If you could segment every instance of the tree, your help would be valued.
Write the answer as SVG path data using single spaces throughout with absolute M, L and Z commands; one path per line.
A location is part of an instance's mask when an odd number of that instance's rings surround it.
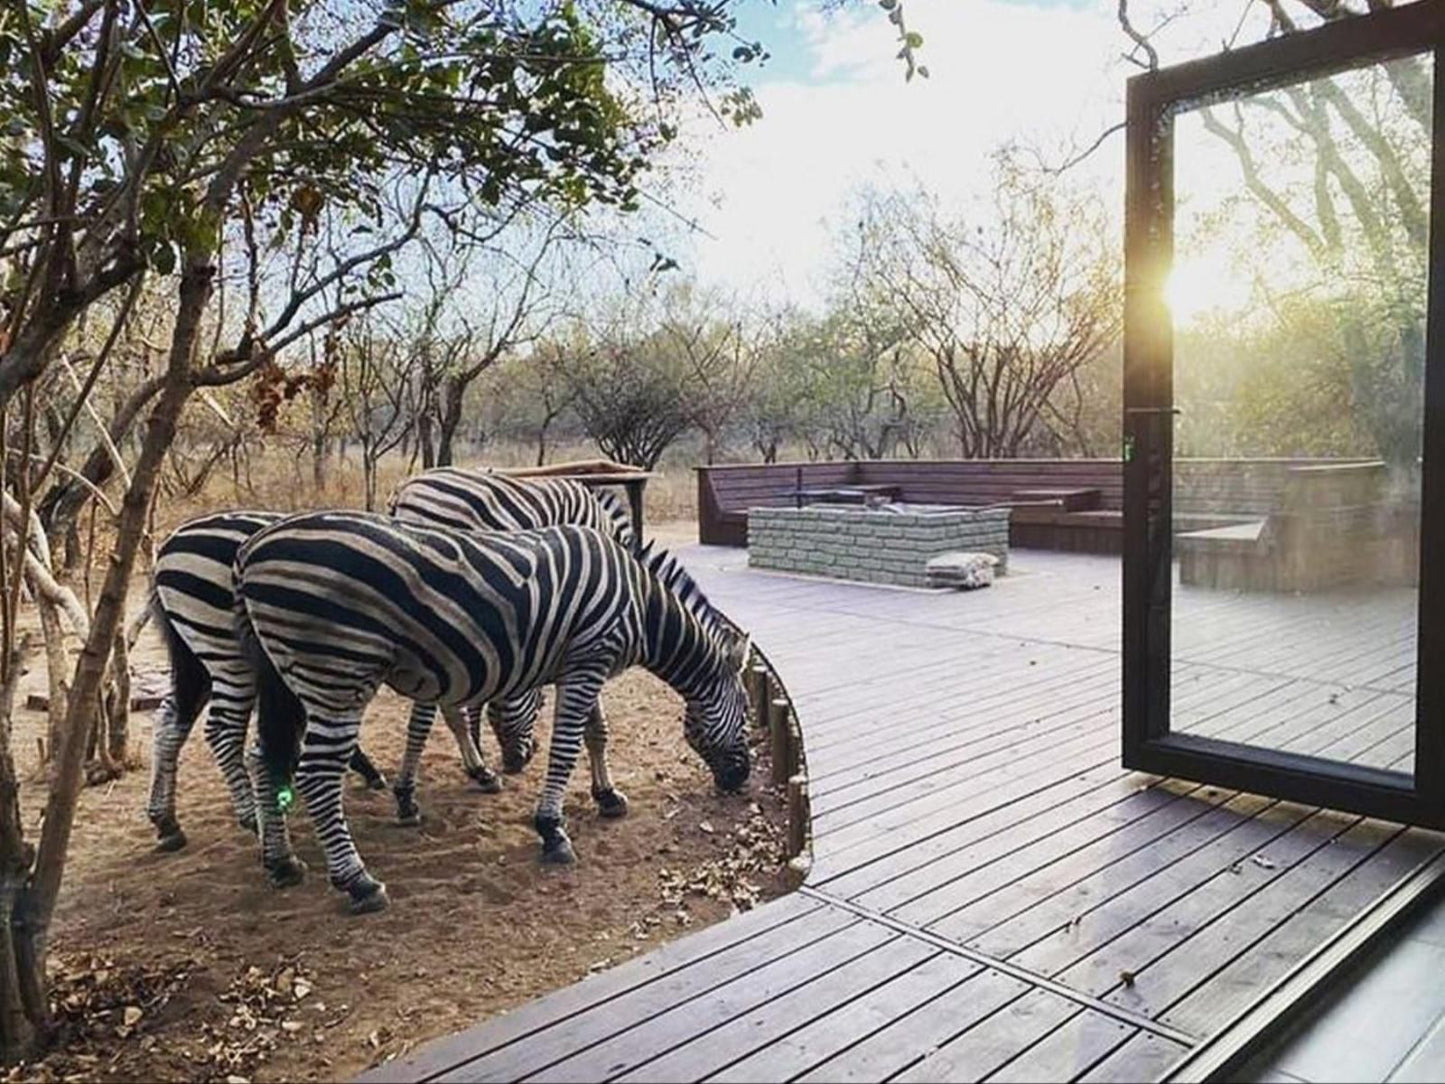
M 418 357 L 405 337 L 379 319 L 361 317 L 341 334 L 335 348 L 339 363 L 340 397 L 348 411 L 352 431 L 360 441 L 363 468 L 365 508 L 370 512 L 377 508 L 379 460 L 399 444 L 407 430 L 415 425 L 414 403 Z
M 1291 285 L 1301 298 L 1307 291 L 1320 314 L 1333 321 L 1336 343 L 1313 355 L 1316 362 L 1331 355 L 1341 363 L 1352 425 L 1398 473 L 1414 474 L 1421 452 L 1425 345 L 1424 326 L 1432 81 L 1426 58 L 1411 56 L 1298 83 L 1188 115 L 1235 157 L 1251 217 L 1236 204 L 1233 224 L 1254 251 L 1297 251 L 1311 270 L 1313 282 Z M 1365 13 L 1337 0 L 1265 0 L 1266 36 L 1288 35 L 1321 23 L 1345 22 Z M 1158 46 L 1131 25 L 1127 2 L 1120 5 L 1118 18 L 1153 68 L 1159 64 Z M 1293 304 L 1275 310 L 1279 330 L 1306 322 L 1318 343 L 1319 321 Z M 1340 432 L 1337 408 L 1315 417 L 1322 427 L 1310 444 L 1331 447 Z M 1365 6 L 1370 11 L 1392 6 L 1391 0 L 1376 0 Z M 1285 293 L 1280 283 L 1262 282 L 1267 293 Z M 1323 380 L 1339 393 L 1342 381 L 1332 374 Z M 1308 382 L 1318 388 L 1321 373 Z
M 455 462 L 455 443 L 467 395 L 480 376 L 508 354 L 532 342 L 551 322 L 555 300 L 553 281 L 543 264 L 556 259 L 576 233 L 564 217 L 533 214 L 498 231 L 496 237 L 479 244 L 469 237 L 451 236 L 425 249 L 426 299 L 416 317 L 417 330 L 412 347 L 418 352 L 421 407 L 419 433 L 425 465 L 449 466 Z
M 663 453 L 693 424 L 686 367 L 666 335 L 656 331 L 640 334 L 618 330 L 595 344 L 577 344 L 561 352 L 559 377 L 567 384 L 574 409 L 584 429 L 609 459 L 649 470 L 655 468 Z
M 1099 202 L 1068 192 L 1059 182 L 1024 170 L 1011 148 L 996 154 L 993 190 L 987 203 L 971 218 L 947 214 L 929 194 L 865 194 L 857 260 L 858 280 L 879 308 L 891 307 L 904 314 L 907 338 L 930 358 L 953 418 L 959 450 L 967 458 L 1012 458 L 1055 421 L 1049 404 L 1077 372 L 1098 361 L 1121 333 L 1122 285 L 1115 245 Z
M 736 299 L 728 300 L 717 294 L 697 289 L 691 282 L 677 285 L 666 296 L 658 332 L 665 343 L 681 359 L 692 424 L 703 434 L 705 463 L 713 464 L 725 434 L 751 393 L 757 361 L 757 335 L 746 327 Z
M 890 307 L 871 308 L 850 289 L 831 298 L 828 311 L 822 318 L 794 312 L 781 317 L 757 370 L 758 391 L 751 404 L 750 420 L 754 444 L 766 456 L 776 457 L 778 445 L 785 440 L 801 441 L 811 458 L 877 459 L 903 455 L 916 458 L 937 424 L 938 398 L 936 383 Z M 850 280 L 846 266 L 840 277 Z
M 640 172 L 674 130 L 665 118 L 684 81 L 706 85 L 720 69 L 710 43 L 733 28 L 727 3 L 679 0 L 457 6 L 441 0 L 358 3 L 256 0 L 198 7 L 170 0 L 140 6 L 130 0 L 5 1 L 0 16 L 0 273 L 0 416 L 21 412 L 22 464 L 33 446 L 36 389 L 80 317 L 114 294 L 129 300 L 150 280 L 171 295 L 166 343 L 152 389 L 133 409 L 148 418 L 117 519 L 111 560 L 74 670 L 38 845 L 24 839 L 7 716 L 24 653 L 14 613 L 32 519 L 17 515 L 0 612 L 0 1059 L 11 1061 L 29 1053 L 46 1026 L 45 951 L 81 782 L 81 767 L 157 478 L 183 408 L 196 388 L 235 382 L 284 357 L 288 347 L 356 312 L 396 297 L 390 258 L 415 237 L 423 217 L 443 199 L 456 211 L 494 210 L 509 202 L 635 206 Z M 47 480 L 48 465 L 17 479 L 22 514 Z M 383 183 L 395 180 L 411 211 L 398 217 L 385 206 Z M 614 87 L 650 87 L 659 112 L 645 111 Z M 342 247 L 313 243 L 323 221 L 348 231 Z M 130 300 L 118 306 L 110 342 L 129 321 Z M 109 355 L 103 348 L 82 387 L 92 388 Z M 736 93 L 723 106 L 747 114 L 747 97 Z M 79 414 L 78 406 L 63 419 L 57 445 Z
M 544 339 L 534 344 L 529 356 L 511 356 L 488 372 L 484 383 L 478 389 L 478 413 L 489 436 L 512 439 L 536 446 L 534 465 L 545 466 L 550 451 L 549 440 L 560 421 L 574 431 L 578 423 L 570 415 L 572 407 L 572 388 L 562 373 L 564 351 L 556 340 Z

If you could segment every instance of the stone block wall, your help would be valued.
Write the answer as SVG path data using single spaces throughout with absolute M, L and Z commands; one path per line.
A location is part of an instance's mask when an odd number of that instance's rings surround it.
M 1000 560 L 996 573 L 1006 572 L 1010 509 L 1004 508 L 893 512 L 864 510 L 856 506 L 842 507 L 821 505 L 802 508 L 758 507 L 748 510 L 748 562 L 751 567 L 913 587 L 927 587 L 925 567 L 929 559 L 943 553 L 960 551 L 989 553 Z

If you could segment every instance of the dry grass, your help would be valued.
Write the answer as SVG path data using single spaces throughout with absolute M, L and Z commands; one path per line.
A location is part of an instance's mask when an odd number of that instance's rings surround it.
M 279 439 L 252 459 L 250 471 L 237 479 L 227 470 L 217 468 L 197 495 L 158 501 L 155 526 L 159 538 L 187 519 L 212 511 L 245 507 L 289 512 L 323 508 L 362 508 L 365 503 L 364 477 L 359 449 L 328 459 L 321 487 L 314 485 L 310 455 Z M 651 525 L 696 519 L 696 487 L 689 461 L 682 455 L 662 464 L 646 490 L 645 516 Z M 477 455 L 462 457 L 459 467 L 510 467 L 531 465 L 535 451 L 528 445 L 498 442 Z M 394 488 L 421 467 L 395 452 L 383 458 L 378 473 L 378 504 L 383 507 Z M 571 444 L 558 447 L 549 458 L 550 462 L 595 458 L 599 454 L 592 444 Z

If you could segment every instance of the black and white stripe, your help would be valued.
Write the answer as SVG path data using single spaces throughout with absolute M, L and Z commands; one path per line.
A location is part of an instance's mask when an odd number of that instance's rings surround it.
M 175 800 L 180 752 L 207 700 L 211 704 L 205 736 L 226 782 L 239 823 L 255 831 L 255 803 L 243 755 L 249 719 L 256 697 L 254 676 L 235 639 L 233 569 L 237 549 L 258 530 L 282 519 L 286 514 L 246 510 L 209 515 L 182 525 L 158 548 L 152 603 L 154 616 L 166 641 L 171 664 L 171 687 L 153 722 L 151 792 L 147 810 L 162 850 L 177 850 L 187 843 L 177 815 Z M 597 527 L 628 543 L 632 537 L 628 512 L 613 493 L 593 491 L 567 478 L 524 480 L 501 475 L 448 468 L 425 472 L 400 485 L 393 498 L 394 515 L 412 523 L 436 521 L 469 530 L 511 530 L 571 522 Z M 540 689 L 487 705 L 487 716 L 501 749 L 504 771 L 520 772 L 532 756 L 534 723 L 542 702 Z M 433 705 L 417 704 L 412 709 L 405 755 L 394 787 L 400 820 L 411 825 L 421 820 L 414 794 L 418 764 L 436 715 Z M 467 772 L 487 792 L 499 790 L 501 784 L 482 756 L 478 708 L 468 713 L 469 726 L 453 730 Z M 351 766 L 375 788 L 386 782 L 358 746 Z M 614 804 L 603 811 L 620 816 L 626 804 Z
M 595 528 L 629 546 L 635 544 L 629 511 L 613 492 L 595 489 L 566 477 L 518 477 L 499 473 L 444 467 L 426 471 L 403 482 L 392 495 L 389 506 L 390 515 L 402 522 L 464 530 L 514 531 L 569 524 Z M 522 771 L 535 749 L 534 723 L 541 706 L 541 690 L 531 689 L 515 697 L 503 697 L 488 703 L 487 715 L 503 751 L 503 770 L 509 774 Z M 436 706 L 418 701 L 412 709 L 403 759 L 393 785 L 401 821 L 416 824 L 421 818 L 415 790 L 420 760 L 435 719 Z M 620 817 L 626 813 L 625 799 L 601 803 L 603 815 Z M 598 733 L 605 744 L 606 720 L 600 710 L 590 733 Z
M 249 831 L 256 831 L 255 801 L 244 757 L 247 729 L 256 698 L 255 673 L 241 651 L 235 633 L 234 561 L 239 547 L 257 531 L 284 518 L 282 514 L 259 511 L 236 511 L 205 516 L 179 526 L 158 548 L 151 601 L 153 616 L 165 640 L 171 666 L 171 685 L 153 720 L 151 789 L 147 812 L 157 831 L 159 850 L 174 851 L 186 845 L 186 836 L 179 823 L 175 803 L 179 754 L 203 707 L 210 704 L 204 735 L 226 782 L 238 823 Z M 385 780 L 358 746 L 351 759 L 351 767 L 376 788 L 385 787 Z
M 332 884 L 347 891 L 356 912 L 385 906 L 385 889 L 368 874 L 352 842 L 342 808 L 341 778 L 365 707 L 382 683 L 455 716 L 465 707 L 554 683 L 558 688 L 546 783 L 535 813 L 545 861 L 572 861 L 573 853 L 562 823 L 562 798 L 607 678 L 636 663 L 647 667 L 683 695 L 685 736 L 726 790 L 741 787 L 749 772 L 741 670 L 747 652 L 676 562 L 663 551 L 637 556 L 614 538 L 587 527 L 564 526 L 509 534 L 479 534 L 405 525 L 376 515 L 336 512 L 294 517 L 257 533 L 237 557 L 238 626 L 260 674 L 262 767 L 257 774 L 265 863 L 276 883 L 291 883 L 300 876 L 279 809 L 291 771 L 321 840 Z M 587 735 L 594 795 L 612 790 L 603 741 Z

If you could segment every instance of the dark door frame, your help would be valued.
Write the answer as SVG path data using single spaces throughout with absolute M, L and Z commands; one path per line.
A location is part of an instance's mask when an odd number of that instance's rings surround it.
M 1445 545 L 1445 142 L 1441 142 L 1445 113 L 1445 0 L 1419 1 L 1134 77 L 1128 85 L 1125 252 L 1123 762 L 1126 767 L 1414 824 L 1445 828 L 1445 568 L 1423 556 Z M 1185 109 L 1423 51 L 1434 53 L 1428 302 L 1420 553 L 1416 747 L 1414 776 L 1170 731 L 1171 594 L 1172 590 L 1173 329 L 1163 290 L 1173 254 L 1173 116 Z

